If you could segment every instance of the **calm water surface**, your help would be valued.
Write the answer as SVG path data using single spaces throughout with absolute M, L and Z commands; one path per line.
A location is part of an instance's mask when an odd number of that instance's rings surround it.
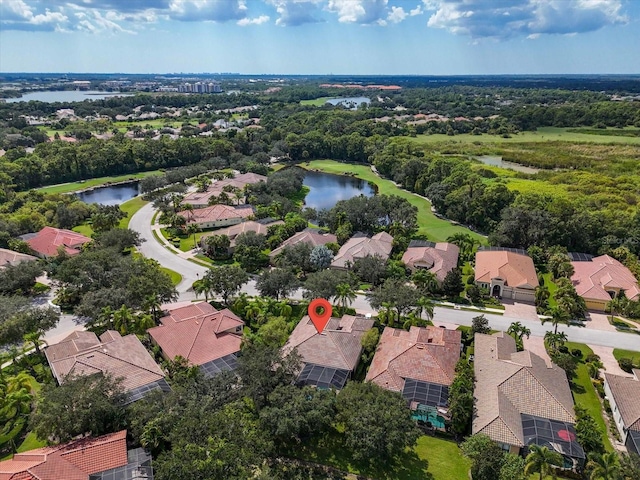
M 33 92 L 25 94 L 21 97 L 17 98 L 10 98 L 5 100 L 9 103 L 34 101 L 51 102 L 77 102 L 87 100 L 98 100 L 118 96 L 124 96 L 128 94 L 116 92 L 92 91 L 84 90 L 86 91 L 69 90 L 71 91 L 45 91 Z
M 86 203 L 96 203 L 102 205 L 119 205 L 139 194 L 139 182 L 133 182 L 131 183 L 108 186 L 96 188 L 92 190 L 84 192 L 80 192 L 76 194 L 80 200 Z
M 371 196 L 375 193 L 372 187 L 366 182 L 360 179 L 339 175 L 328 174 L 323 172 L 307 171 L 303 184 L 309 187 L 310 191 L 305 199 L 305 206 L 319 210 L 332 208 L 338 201 L 348 199 L 360 195 Z
M 335 105 L 341 104 L 354 110 L 357 109 L 360 104 L 364 103 L 368 104 L 372 101 L 367 97 L 343 97 L 341 98 L 332 98 L 327 100 L 327 104 L 328 103 Z
M 487 165 L 496 166 L 502 168 L 509 169 L 525 173 L 533 174 L 539 172 L 540 170 L 534 167 L 530 167 L 507 161 L 502 160 L 502 157 L 496 156 L 482 155 L 484 156 L 473 156 L 473 158 Z

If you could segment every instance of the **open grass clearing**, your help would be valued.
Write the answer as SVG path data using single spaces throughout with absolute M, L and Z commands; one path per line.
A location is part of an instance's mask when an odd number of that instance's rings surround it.
M 622 358 L 629 358 L 633 360 L 634 365 L 640 365 L 640 351 L 636 351 L 620 349 L 614 349 L 613 352 L 614 357 L 619 361 Z M 640 349 L 640 343 L 639 346 Z
M 316 160 L 298 165 L 303 168 L 314 169 L 328 173 L 339 174 L 352 174 L 364 180 L 377 185 L 379 194 L 396 195 L 405 199 L 418 208 L 418 234 L 426 235 L 431 240 L 438 242 L 444 241 L 450 236 L 457 233 L 467 233 L 484 244 L 488 243 L 485 237 L 464 227 L 453 224 L 449 221 L 437 218 L 431 211 L 431 205 L 428 200 L 398 187 L 392 181 L 378 177 L 367 165 L 359 165 L 343 163 L 331 160 Z
M 101 186 L 110 183 L 122 182 L 130 180 L 139 180 L 148 176 L 163 174 L 158 170 L 153 171 L 127 174 L 125 175 L 100 177 L 81 181 L 60 184 L 42 187 L 35 190 L 45 193 L 69 193 L 74 192 L 92 187 Z
M 343 443 L 343 438 L 341 432 L 333 431 L 315 445 L 303 444 L 291 455 L 301 459 L 331 466 L 356 475 L 361 475 L 382 480 L 422 480 L 426 479 L 441 480 L 467 480 L 470 463 L 462 454 L 457 444 L 450 439 L 437 436 L 421 436 L 414 448 L 407 451 L 392 464 L 387 464 L 383 467 L 376 468 L 371 466 L 370 462 L 355 463 Z
M 90 223 L 83 223 L 83 224 L 73 227 L 72 230 L 85 236 L 91 238 L 94 232 Z
M 640 145 L 640 137 L 632 136 L 608 135 L 596 135 L 588 133 L 577 133 L 576 129 L 570 128 L 546 127 L 542 127 L 534 132 L 527 131 L 512 135 L 507 138 L 497 135 L 491 135 L 485 134 L 481 135 L 463 134 L 449 136 L 445 134 L 424 135 L 419 135 L 412 139 L 418 143 L 424 144 L 443 143 L 510 143 L 533 142 L 546 142 L 559 141 L 574 142 L 597 143 L 618 143 L 625 144 Z
M 318 107 L 322 106 L 327 103 L 328 100 L 335 97 L 320 97 L 320 98 L 309 100 L 301 100 L 300 103 L 301 105 L 310 106 L 314 106 Z
M 608 431 L 605 422 L 599 397 L 591 381 L 584 359 L 594 352 L 587 345 L 573 342 L 566 342 L 565 345 L 570 350 L 578 349 L 582 351 L 582 358 L 578 360 L 578 366 L 576 372 L 576 377 L 573 382 L 574 384 L 572 391 L 575 403 L 585 408 L 594 419 L 600 430 L 605 448 L 608 453 L 614 450 L 607 434 Z
M 145 205 L 149 203 L 140 196 L 137 196 L 125 202 L 120 205 L 120 209 L 126 213 L 127 217 L 123 218 L 120 222 L 119 227 L 122 228 L 128 228 L 129 223 L 133 215 Z
M 160 270 L 168 275 L 171 279 L 173 285 L 176 286 L 182 281 L 182 276 L 177 272 L 165 267 L 160 267 Z

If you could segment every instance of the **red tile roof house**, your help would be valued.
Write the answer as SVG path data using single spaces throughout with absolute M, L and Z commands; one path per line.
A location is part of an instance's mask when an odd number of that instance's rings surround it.
M 108 374 L 115 378 L 121 378 L 123 388 L 129 395 L 128 403 L 138 400 L 148 393 L 154 390 L 169 391 L 169 387 L 164 378 L 164 373 L 135 335 L 128 335 L 123 337 L 116 331 L 108 330 L 98 338 L 95 333 L 86 331 L 77 331 L 72 333 L 60 342 L 46 347 L 44 352 L 53 374 L 61 385 L 68 375 L 89 375 L 99 373 Z
M 640 300 L 640 287 L 637 280 L 630 270 L 617 260 L 607 255 L 603 255 L 584 261 L 571 261 L 575 273 L 570 277 L 578 295 L 583 297 L 588 308 L 592 310 L 604 311 L 608 302 L 621 291 L 624 291 L 626 297 L 636 301 Z
M 4 267 L 17 265 L 23 262 L 34 261 L 38 258 L 31 255 L 25 254 L 2 248 L 0 248 L 0 270 Z
M 337 238 L 335 235 L 328 233 L 321 233 L 319 230 L 308 228 L 299 232 L 298 232 L 288 239 L 284 241 L 281 245 L 272 251 L 269 256 L 272 260 L 288 246 L 293 246 L 299 243 L 310 243 L 313 247 L 330 243 L 337 243 Z
M 255 232 L 257 234 L 267 235 L 268 227 L 275 225 L 285 224 L 280 220 L 273 221 L 273 219 L 263 219 L 259 221 L 250 220 L 205 234 L 200 237 L 200 242 L 201 246 L 205 246 L 206 238 L 215 235 L 225 235 L 229 237 L 230 241 L 229 249 L 232 253 L 235 248 L 235 240 L 238 235 L 251 231 Z
M 634 368 L 633 373 L 629 378 L 607 373 L 604 374 L 604 381 L 605 397 L 610 403 L 614 420 L 622 439 L 626 446 L 628 451 L 640 454 L 640 370 Z
M 322 333 L 318 333 L 310 317 L 307 315 L 302 318 L 293 331 L 283 349 L 283 353 L 287 354 L 295 348 L 301 357 L 303 364 L 303 368 L 297 379 L 297 384 L 308 385 L 313 385 L 319 388 L 334 388 L 338 390 L 342 389 L 360 361 L 362 350 L 361 339 L 366 332 L 373 327 L 374 320 L 358 316 L 345 315 L 341 318 L 331 318 Z
M 196 224 L 202 229 L 208 229 L 212 228 L 223 227 L 240 223 L 244 220 L 254 215 L 253 209 L 250 205 L 232 206 L 217 204 L 209 207 L 198 209 L 194 209 L 193 212 L 189 211 L 182 211 L 177 213 L 182 216 L 187 220 L 187 224 Z
M 565 460 L 565 468 L 573 468 L 584 462 L 585 456 L 583 449 L 576 441 L 574 403 L 571 390 L 564 370 L 553 364 L 547 364 L 544 359 L 527 350 L 518 352 L 514 338 L 502 331 L 493 335 L 476 334 L 474 342 L 474 372 L 475 376 L 474 403 L 474 416 L 472 422 L 472 434 L 485 433 L 505 450 L 515 454 L 525 453 L 528 446 L 534 444 L 547 446 L 561 453 Z
M 50 446 L 15 454 L 12 459 L 0 462 L 0 480 L 86 480 L 102 478 L 142 478 L 153 480 L 153 471 L 151 465 L 151 457 L 141 449 L 127 451 L 126 436 L 126 429 L 122 431 L 94 438 L 86 437 L 60 445 Z M 139 472 L 137 476 L 133 476 L 134 472 Z
M 254 184 L 267 181 L 267 177 L 259 174 L 249 172 L 247 173 L 238 175 L 232 179 L 225 179 L 213 182 L 208 188 L 206 192 L 193 192 L 186 195 L 181 202 L 183 205 L 190 204 L 196 208 L 203 208 L 209 205 L 209 201 L 213 198 L 218 196 L 224 191 L 224 187 L 229 185 L 239 189 L 243 190 L 246 185 L 250 184 Z
M 228 309 L 219 311 L 205 301 L 200 303 L 179 304 L 165 308 L 168 314 L 160 319 L 161 325 L 148 330 L 153 342 L 160 346 L 163 355 L 166 359 L 171 360 L 178 356 L 185 358 L 192 365 L 200 366 L 205 375 L 212 376 L 224 370 L 232 370 L 236 368 L 237 354 L 240 351 L 244 322 Z
M 60 248 L 68 255 L 75 255 L 81 252 L 83 245 L 92 242 L 90 238 L 70 230 L 56 228 L 47 226 L 38 232 L 24 235 L 19 237 L 25 241 L 33 251 L 43 258 L 57 256 Z
M 445 414 L 448 403 L 448 390 L 455 376 L 455 367 L 460 357 L 461 347 L 461 332 L 432 326 L 424 327 L 412 326 L 409 331 L 386 327 L 382 334 L 366 379 L 386 389 L 401 393 L 412 409 L 424 412 L 426 417 L 431 416 L 438 427 L 444 427 L 443 418 L 439 423 L 437 418 L 438 414 Z
M 476 253 L 475 262 L 475 282 L 480 287 L 488 289 L 491 295 L 514 300 L 535 303 L 535 289 L 539 285 L 537 275 L 533 261 L 523 250 L 507 249 L 497 249 L 485 250 L 481 249 Z
M 393 237 L 384 231 L 370 237 L 362 233 L 357 233 L 346 242 L 340 249 L 332 261 L 331 268 L 343 269 L 347 269 L 351 267 L 356 259 L 368 256 L 378 256 L 388 261 L 393 245 Z
M 419 269 L 426 269 L 434 274 L 439 282 L 442 283 L 447 274 L 453 269 L 457 267 L 459 252 L 459 247 L 453 244 L 444 242 L 436 243 L 412 240 L 402 258 L 402 262 L 413 272 Z

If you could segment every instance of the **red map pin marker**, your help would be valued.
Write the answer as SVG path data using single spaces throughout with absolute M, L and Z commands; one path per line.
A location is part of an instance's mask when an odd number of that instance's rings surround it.
M 330 303 L 325 299 L 321 298 L 316 298 L 310 302 L 308 309 L 308 314 L 317 330 L 319 334 L 323 331 L 329 321 L 331 317 L 332 311 L 332 307 Z M 318 313 L 319 308 L 323 310 L 322 313 Z

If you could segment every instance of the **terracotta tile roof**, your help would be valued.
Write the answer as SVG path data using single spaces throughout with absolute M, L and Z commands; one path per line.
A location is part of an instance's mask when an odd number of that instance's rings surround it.
M 234 219 L 243 219 L 254 215 L 253 208 L 249 205 L 232 206 L 217 204 L 204 208 L 194 209 L 193 212 L 187 211 L 178 212 L 179 215 L 187 219 L 188 223 L 193 223 L 197 224 Z
M 623 377 L 607 373 L 605 373 L 605 379 L 610 389 L 625 426 L 628 430 L 632 430 L 640 432 L 640 370 L 634 370 L 634 378 Z
M 102 335 L 100 339 L 92 332 L 80 331 L 71 334 L 59 343 L 46 347 L 44 351 L 53 373 L 59 383 L 63 383 L 66 375 L 88 375 L 101 372 L 123 380 L 123 388 L 127 392 L 137 388 L 164 379 L 164 373 L 135 335 L 128 335 L 122 338 L 117 331 L 109 331 Z
M 14 266 L 24 262 L 37 260 L 37 257 L 30 255 L 25 254 L 2 248 L 0 248 L 0 268 L 7 266 Z
M 461 331 L 444 329 L 432 326 L 424 327 L 413 327 L 407 331 L 386 327 L 382 334 L 371 365 L 365 379 L 390 390 L 402 391 L 406 378 L 432 383 L 449 386 L 452 382 L 455 375 L 455 366 L 460 356 Z
M 574 273 L 571 278 L 578 294 L 586 299 L 610 300 L 611 296 L 607 292 L 607 288 L 624 290 L 626 297 L 632 300 L 636 300 L 640 299 L 640 287 L 637 280 L 628 268 L 624 266 L 621 262 L 607 255 L 592 258 L 591 261 L 570 262 L 574 268 Z
M 377 255 L 386 260 L 388 259 L 392 249 L 393 237 L 385 232 L 380 232 L 372 237 L 368 237 L 361 234 L 357 234 L 349 239 L 340 249 L 332 262 L 331 267 L 336 268 L 346 268 L 347 262 L 353 263 L 356 259 L 365 257 L 369 255 L 373 256 Z
M 526 414 L 548 419 L 574 423 L 573 400 L 565 372 L 555 365 L 548 367 L 544 359 L 530 352 L 516 352 L 515 340 L 503 332 L 493 335 L 475 334 L 474 365 L 476 381 L 475 394 L 475 410 L 472 433 L 486 433 L 495 441 L 523 447 L 524 443 L 520 414 Z
M 314 247 L 320 245 L 325 245 L 328 243 L 337 243 L 337 238 L 335 235 L 328 233 L 321 233 L 317 230 L 313 229 L 305 229 L 304 231 L 298 232 L 284 242 L 270 253 L 270 257 L 273 258 L 283 251 L 286 246 L 292 246 L 301 243 L 309 243 Z
M 218 235 L 227 235 L 230 239 L 230 246 L 231 248 L 235 247 L 235 238 L 242 233 L 252 231 L 258 234 L 266 235 L 269 226 L 283 224 L 285 223 L 280 220 L 267 223 L 263 223 L 250 220 L 228 227 L 216 230 L 202 235 L 200 240 L 201 242 L 209 236 Z
M 538 280 L 533 261 L 529 256 L 509 251 L 477 251 L 475 261 L 475 282 L 491 283 L 491 279 L 498 277 L 504 279 L 507 286 L 514 287 L 534 288 L 538 286 Z
M 25 239 L 31 249 L 44 257 L 55 256 L 58 254 L 58 247 L 64 248 L 65 252 L 70 255 L 74 255 L 80 253 L 82 246 L 92 240 L 85 236 L 70 230 L 60 229 L 47 226 L 35 234 L 25 237 Z
M 224 190 L 224 186 L 232 186 L 241 190 L 243 190 L 246 185 L 267 181 L 267 177 L 259 174 L 249 172 L 244 174 L 239 174 L 232 179 L 224 179 L 213 182 L 208 188 L 206 192 L 193 192 L 186 195 L 181 202 L 183 205 L 188 203 L 195 204 L 208 204 L 210 198 L 219 196 Z
M 206 302 L 200 302 L 171 309 L 161 320 L 162 325 L 149 329 L 148 333 L 161 348 L 166 357 L 172 359 L 179 355 L 188 360 L 192 365 L 201 365 L 211 361 L 239 351 L 242 338 L 242 327 L 245 323 L 228 309 L 219 311 Z
M 84 438 L 61 445 L 46 447 L 14 455 L 13 459 L 0 462 L 0 480 L 88 480 L 90 475 L 128 464 L 126 440 L 126 430 L 114 433 L 94 438 Z
M 441 283 L 444 279 L 448 272 L 455 268 L 457 265 L 459 253 L 459 246 L 445 242 L 435 243 L 435 247 L 409 247 L 402 257 L 402 262 L 409 267 L 414 269 L 419 268 L 426 268 L 435 275 Z
M 361 317 L 346 315 L 341 318 L 331 318 L 321 335 L 318 332 L 307 314 L 300 321 L 291 334 L 283 350 L 286 354 L 295 347 L 305 363 L 353 371 L 358 364 L 362 350 L 361 339 L 365 332 L 373 327 L 374 320 Z

